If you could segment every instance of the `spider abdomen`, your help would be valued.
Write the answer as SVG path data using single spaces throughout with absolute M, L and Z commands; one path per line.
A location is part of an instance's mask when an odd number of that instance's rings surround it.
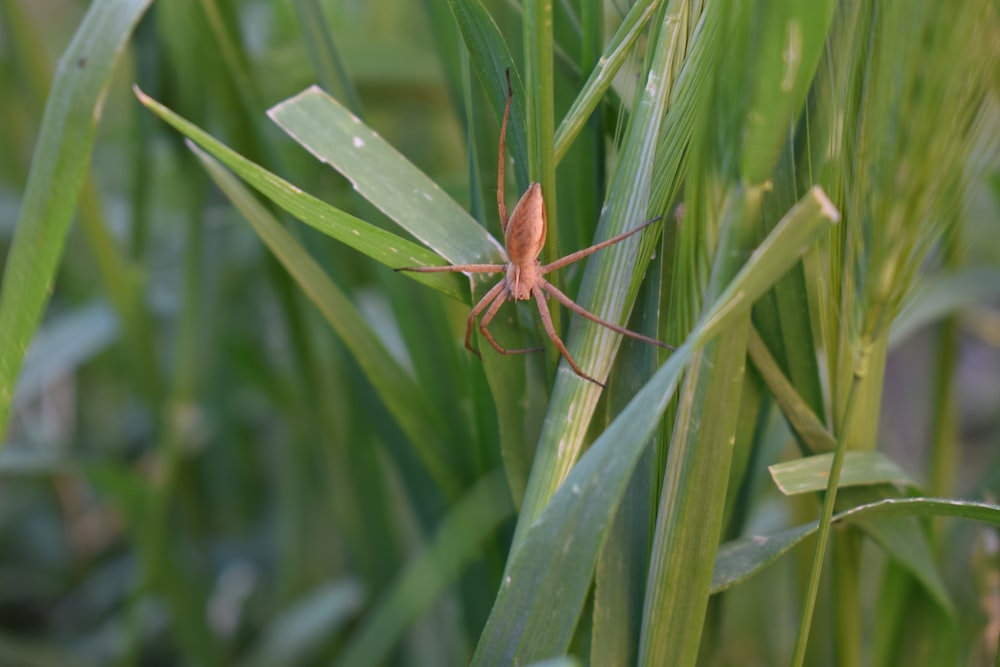
M 531 183 L 516 205 L 510 217 L 505 230 L 505 244 L 509 259 L 514 264 L 524 264 L 536 259 L 542 250 L 546 236 L 546 222 L 544 204 L 541 187 L 538 183 Z

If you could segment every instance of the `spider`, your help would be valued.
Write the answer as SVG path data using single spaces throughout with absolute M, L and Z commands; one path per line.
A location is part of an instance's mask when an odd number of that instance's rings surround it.
M 471 337 L 476 318 L 483 314 L 479 324 L 480 332 L 496 351 L 502 354 L 516 354 L 540 351 L 545 348 L 506 349 L 499 344 L 488 330 L 488 326 L 506 301 L 535 299 L 546 333 L 578 376 L 602 387 L 603 383 L 584 373 L 574 360 L 554 328 L 546 300 L 546 294 L 554 298 L 574 313 L 625 336 L 663 347 L 671 348 L 664 343 L 629 330 L 596 316 L 577 304 L 542 276 L 563 267 L 634 235 L 661 218 L 656 217 L 633 229 L 544 265 L 538 259 L 546 238 L 546 221 L 542 191 L 539 182 L 531 183 L 516 205 L 508 219 L 504 193 L 506 132 L 511 106 L 512 92 L 509 69 L 507 74 L 507 98 L 500 131 L 497 202 L 508 262 L 503 264 L 474 264 L 427 267 L 401 267 L 396 271 L 434 272 L 504 273 L 504 277 L 473 307 L 467 321 L 465 348 L 481 357 L 480 352 L 471 345 Z

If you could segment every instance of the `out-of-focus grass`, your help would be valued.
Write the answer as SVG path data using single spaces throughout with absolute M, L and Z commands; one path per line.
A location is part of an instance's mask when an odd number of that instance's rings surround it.
M 427 0 L 423 3 L 181 0 L 124 3 L 0 0 L 0 239 L 5 271 L 0 289 L 0 414 L 10 413 L 0 448 L 0 664 L 52 665 L 160 664 L 506 664 L 572 655 L 583 664 L 986 664 L 997 652 L 995 600 L 998 459 L 996 298 L 1000 292 L 997 245 L 1000 19 L 989 4 L 642 1 L 632 4 Z M 580 380 L 553 353 L 501 357 L 485 346 L 482 363 L 461 347 L 467 309 L 492 283 L 454 275 L 393 273 L 394 266 L 497 257 L 496 144 L 508 66 L 516 89 L 509 136 L 508 206 L 531 179 L 542 181 L 549 209 L 546 260 L 663 215 L 655 230 L 559 273 L 557 283 L 592 311 L 680 347 L 674 354 L 634 345 L 563 312 L 557 324 L 578 362 L 609 382 L 607 391 Z M 493 331 L 509 347 L 545 340 L 533 309 L 506 304 Z

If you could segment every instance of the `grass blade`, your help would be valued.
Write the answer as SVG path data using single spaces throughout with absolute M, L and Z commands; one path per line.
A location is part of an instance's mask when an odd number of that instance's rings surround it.
M 7 258 L 0 294 L 0 435 L 5 432 L 16 381 L 29 341 L 41 318 L 62 252 L 71 219 L 90 158 L 99 103 L 111 77 L 112 69 L 138 21 L 152 0 L 96 0 L 90 7 L 71 44 L 61 58 L 54 86 L 48 99 L 13 242 Z
M 503 254 L 500 245 L 463 209 L 436 184 L 338 102 L 315 86 L 271 108 L 269 115 L 285 132 L 322 162 L 329 164 L 350 180 L 356 190 L 389 217 L 451 263 L 486 263 L 502 261 Z M 403 262 L 408 258 L 397 258 L 397 266 L 414 266 Z
M 490 101 L 499 125 L 506 99 L 506 72 L 509 68 L 513 94 L 511 114 L 508 129 L 508 150 L 512 159 L 519 192 L 525 191 L 529 183 L 529 170 L 526 106 L 525 90 L 511 54 L 499 29 L 480 0 L 447 0 L 451 9 L 470 57 L 471 63 Z
M 605 51 L 556 131 L 554 142 L 555 160 L 557 164 L 564 158 L 572 143 L 607 91 L 620 68 L 631 53 L 634 45 L 651 17 L 660 4 L 660 0 L 643 0 L 632 5 L 617 31 L 608 44 Z
M 227 147 L 193 124 L 182 118 L 135 87 L 134 92 L 142 104 L 218 160 L 283 209 L 304 222 L 387 266 L 395 268 L 402 262 L 412 265 L 429 265 L 440 263 L 435 255 L 422 247 L 352 216 L 321 201 L 259 166 Z M 433 287 L 457 300 L 466 300 L 468 292 L 461 287 L 462 279 L 456 275 L 436 273 L 430 274 L 410 274 L 413 279 Z
M 805 539 L 815 533 L 819 525 L 818 520 L 768 536 L 757 536 L 740 539 L 722 546 L 717 557 L 712 583 L 712 593 L 718 593 L 745 580 L 765 567 Z M 887 519 L 945 517 L 960 518 L 1000 526 L 1000 506 L 982 502 L 932 498 L 893 498 L 859 506 L 835 515 L 833 520 L 842 525 Z
M 840 487 L 877 484 L 889 484 L 917 488 L 917 483 L 891 459 L 877 451 L 856 450 L 846 452 L 840 480 Z M 829 476 L 830 466 L 833 457 L 832 452 L 772 465 L 768 468 L 775 483 L 784 495 L 792 495 L 825 490 Z

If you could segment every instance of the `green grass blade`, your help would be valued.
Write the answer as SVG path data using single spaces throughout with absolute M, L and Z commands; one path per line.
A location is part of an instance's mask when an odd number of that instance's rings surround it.
M 916 488 L 918 484 L 891 459 L 878 451 L 856 450 L 848 451 L 845 455 L 839 486 L 843 487 L 884 483 Z M 827 453 L 772 465 L 768 467 L 775 484 L 784 495 L 791 495 L 826 490 L 833 453 Z
M 482 479 L 452 507 L 429 542 L 413 559 L 371 611 L 335 663 L 339 667 L 356 667 L 382 664 L 410 624 L 436 601 L 443 591 L 460 576 L 465 565 L 477 556 L 482 544 L 514 512 L 503 475 L 493 472 Z
M 818 520 L 768 536 L 753 536 L 730 542 L 720 548 L 716 561 L 712 584 L 712 593 L 718 593 L 748 579 L 805 539 L 815 533 L 819 525 Z M 835 515 L 834 520 L 840 525 L 885 519 L 947 517 L 958 518 L 1000 526 L 1000 506 L 984 502 L 931 498 L 893 498 L 859 506 Z
M 826 418 L 826 408 L 822 387 L 813 318 L 818 310 L 818 304 L 808 288 L 806 267 L 801 262 L 776 284 L 774 290 L 758 302 L 754 311 L 750 350 L 753 355 L 753 341 L 759 332 L 763 347 L 791 386 L 798 401 L 806 406 L 818 421 L 820 417 Z M 766 196 L 762 205 L 762 233 L 781 217 L 801 194 L 803 187 L 796 172 L 795 141 L 789 140 L 771 180 L 774 184 L 773 190 Z M 797 430 L 796 434 L 807 447 L 816 446 L 803 440 L 803 434 Z M 812 449 L 812 454 L 824 450 Z
M 509 68 L 513 93 L 511 114 L 508 126 L 508 152 L 513 161 L 518 191 L 526 190 L 530 181 L 529 174 L 528 144 L 525 89 L 517 70 L 514 66 L 514 60 L 500 31 L 480 0 L 447 0 L 468 51 L 472 66 L 490 101 L 499 125 L 505 104 L 507 87 L 505 73 Z
M 598 553 L 633 469 L 655 428 L 659 417 L 676 388 L 680 376 L 694 348 L 689 344 L 680 347 L 659 370 L 580 460 L 536 520 L 525 532 L 520 548 L 515 551 L 492 612 L 482 635 L 472 665 L 512 664 L 547 658 L 563 653 L 568 646 L 585 599 Z
M 748 353 L 754 365 L 794 432 L 812 453 L 832 451 L 836 444 L 836 439 L 820 420 L 782 371 L 759 334 L 752 327 L 748 341 Z
M 190 146 L 216 183 L 245 217 L 264 242 L 295 279 L 349 349 L 382 400 L 408 437 L 416 453 L 432 477 L 446 495 L 454 496 L 460 490 L 460 484 L 444 450 L 442 433 L 428 416 L 436 413 L 425 403 L 424 395 L 413 379 L 399 366 L 351 302 L 335 285 L 311 256 L 250 194 L 234 176 L 192 142 Z
M 41 318 L 60 259 L 71 219 L 89 162 L 100 100 L 109 82 L 113 67 L 137 23 L 152 0 L 97 0 L 90 7 L 84 20 L 60 61 L 54 85 L 48 99 L 13 242 L 7 258 L 0 294 L 0 436 L 5 432 L 17 377 L 31 337 Z
M 748 315 L 742 327 L 736 323 L 716 339 L 708 343 L 694 358 L 686 376 L 668 452 L 666 474 L 659 506 L 648 574 L 638 665 L 693 665 L 700 645 L 708 599 L 712 559 L 721 534 L 724 504 L 717 500 L 725 496 L 743 379 Z M 674 636 L 676 641 L 662 642 L 663 636 Z
M 531 180 L 539 183 L 545 196 L 544 205 L 549 232 L 545 239 L 545 254 L 550 258 L 559 257 L 558 213 L 554 150 L 555 85 L 553 47 L 553 15 L 552 0 L 524 0 L 523 5 L 523 30 L 525 87 L 531 94 L 527 96 L 528 112 L 526 117 L 528 144 L 528 164 Z M 556 329 L 560 330 L 560 316 L 556 312 L 552 318 Z
M 611 39 L 597 64 L 556 130 L 554 142 L 555 160 L 557 164 L 562 161 L 574 140 L 604 96 L 618 71 L 632 52 L 632 49 L 646 25 L 660 4 L 660 0 L 643 0 L 632 5 L 615 34 Z
M 338 102 L 315 86 L 271 108 L 269 115 L 286 133 L 320 160 L 334 167 L 350 181 L 356 190 L 389 217 L 452 264 L 501 262 L 503 255 L 500 245 L 460 206 L 424 174 Z M 395 267 L 412 265 L 398 262 Z
M 754 185 L 763 183 L 770 178 L 779 155 L 789 136 L 789 130 L 800 112 L 826 44 L 826 35 L 831 23 L 836 3 L 832 0 L 805 2 L 798 0 L 780 0 L 759 4 L 753 34 L 756 62 L 749 80 L 752 87 L 743 137 L 741 175 L 747 184 Z
M 284 210 L 309 225 L 387 266 L 396 268 L 402 265 L 431 265 L 439 262 L 437 256 L 420 246 L 354 217 L 319 200 L 233 151 L 202 130 L 135 88 L 135 93 L 142 104 L 218 160 Z M 413 279 L 433 287 L 457 300 L 468 300 L 468 289 L 462 286 L 463 281 L 458 275 L 440 274 L 409 274 Z

